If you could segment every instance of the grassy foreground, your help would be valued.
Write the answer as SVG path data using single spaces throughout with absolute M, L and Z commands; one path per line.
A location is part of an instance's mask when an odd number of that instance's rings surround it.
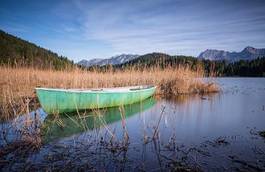
M 114 87 L 138 85 L 157 85 L 156 95 L 169 96 L 180 94 L 199 93 L 215 92 L 220 89 L 215 84 L 202 82 L 202 79 L 197 79 L 204 76 L 203 70 L 194 71 L 189 68 L 180 66 L 176 68 L 169 67 L 165 69 L 158 68 L 158 67 L 142 70 L 132 69 L 116 71 L 110 70 L 106 72 L 92 71 L 81 70 L 77 68 L 72 70 L 59 71 L 51 70 L 42 70 L 30 68 L 20 68 L 0 67 L 0 109 L 1 119 L 10 117 L 19 114 L 24 113 L 30 110 L 30 108 L 36 108 L 37 101 L 34 89 L 36 87 L 68 88 L 89 88 L 110 87 Z

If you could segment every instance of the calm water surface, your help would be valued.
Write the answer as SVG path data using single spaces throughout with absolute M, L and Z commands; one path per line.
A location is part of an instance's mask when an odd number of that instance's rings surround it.
M 99 111 L 87 112 L 85 117 L 80 118 L 79 115 L 68 114 L 57 119 L 47 115 L 40 109 L 42 139 L 44 143 L 40 150 L 28 156 L 26 161 L 31 163 L 32 168 L 39 166 L 46 168 L 52 164 L 54 168 L 71 164 L 70 169 L 82 167 L 87 169 L 86 165 L 94 166 L 97 170 L 107 169 L 111 171 L 120 170 L 152 170 L 157 171 L 182 166 L 208 171 L 217 170 L 243 170 L 252 171 L 265 170 L 265 139 L 258 135 L 258 131 L 265 130 L 265 78 L 219 78 L 214 80 L 222 87 L 222 92 L 217 94 L 190 96 L 180 96 L 170 99 L 166 99 L 152 98 L 140 103 L 120 108 L 112 108 Z M 123 144 L 128 146 L 126 150 L 119 150 Z M 130 138 L 125 137 L 127 132 Z M 1 127 L 9 125 L 6 123 Z M 156 137 L 153 140 L 154 132 Z M 54 155 L 59 157 L 54 159 Z M 11 167 L 5 167 L 6 170 Z M 14 164 L 15 167 L 20 165 Z

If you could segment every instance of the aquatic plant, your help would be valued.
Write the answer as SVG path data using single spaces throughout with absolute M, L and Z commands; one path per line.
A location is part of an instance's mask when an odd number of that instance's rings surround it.
M 264 138 L 265 138 L 265 131 L 259 131 L 259 135 Z

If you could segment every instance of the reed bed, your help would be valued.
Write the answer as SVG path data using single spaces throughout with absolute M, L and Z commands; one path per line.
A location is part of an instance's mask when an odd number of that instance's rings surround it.
M 136 85 L 156 85 L 157 87 L 156 94 L 164 96 L 181 94 L 196 93 L 214 92 L 218 91 L 218 87 L 212 83 L 206 83 L 201 79 L 204 75 L 204 71 L 199 68 L 195 71 L 187 67 L 180 66 L 176 68 L 169 67 L 164 69 L 158 67 L 142 69 L 134 69 L 116 70 L 110 69 L 104 72 L 95 70 L 91 71 L 83 70 L 79 68 L 71 69 L 72 70 L 57 71 L 50 69 L 43 70 L 31 68 L 14 68 L 2 66 L 0 69 L 0 107 L 1 117 L 8 117 L 26 112 L 28 107 L 36 106 L 38 102 L 37 101 L 34 90 L 35 87 L 69 88 L 76 88 L 80 89 L 89 88 L 118 87 Z

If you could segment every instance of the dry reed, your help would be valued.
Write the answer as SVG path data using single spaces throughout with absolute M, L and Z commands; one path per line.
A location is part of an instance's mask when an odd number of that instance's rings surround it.
M 30 68 L 11 68 L 2 66 L 0 69 L 0 109 L 1 117 L 5 116 L 5 118 L 26 112 L 28 98 L 30 98 L 30 107 L 37 104 L 36 97 L 34 91 L 35 87 L 69 88 L 89 88 L 112 87 L 116 87 L 136 85 L 157 85 L 156 95 L 171 95 L 193 93 L 213 92 L 218 90 L 215 84 L 204 83 L 200 78 L 204 76 L 203 70 L 192 71 L 189 67 L 180 67 L 174 68 L 170 67 L 163 69 L 157 67 L 141 70 L 134 69 L 118 70 L 110 70 L 106 72 L 92 71 L 88 71 L 77 68 L 72 70 L 59 71 L 51 70 L 52 69 L 42 70 Z

